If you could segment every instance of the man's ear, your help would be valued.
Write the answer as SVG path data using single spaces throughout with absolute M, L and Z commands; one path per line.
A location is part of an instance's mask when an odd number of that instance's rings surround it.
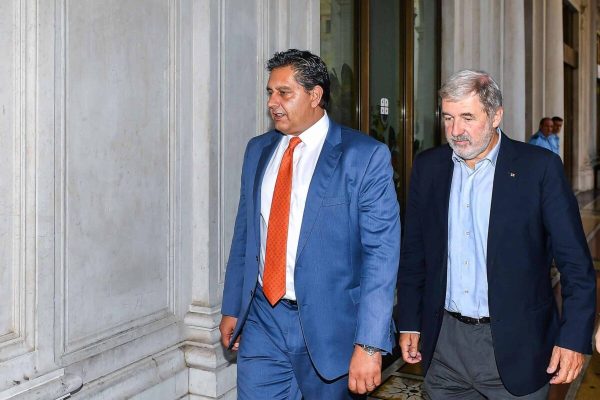
M 323 94 L 323 89 L 321 86 L 317 85 L 309 92 L 311 97 L 311 106 L 314 108 L 319 107 Z
M 503 107 L 499 107 L 494 114 L 492 124 L 493 128 L 498 128 L 502 120 L 503 114 Z

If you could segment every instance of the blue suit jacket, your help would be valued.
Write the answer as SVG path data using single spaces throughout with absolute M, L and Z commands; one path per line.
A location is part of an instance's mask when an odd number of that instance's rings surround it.
M 393 182 L 389 150 L 385 145 L 363 134 L 330 121 L 330 126 L 309 187 L 298 245 L 294 282 L 304 336 L 314 365 L 325 379 L 334 379 L 347 373 L 355 342 L 391 351 L 394 339 L 392 313 L 395 285 L 399 260 L 400 236 L 399 210 Z M 233 339 L 241 333 L 257 283 L 260 242 L 260 193 L 264 171 L 282 135 L 275 130 L 249 140 L 243 164 L 240 199 L 226 275 L 221 314 L 238 317 Z
M 524 395 L 535 391 L 549 381 L 546 371 L 554 345 L 585 353 L 590 353 L 595 304 L 595 275 L 582 226 L 577 202 L 565 177 L 560 158 L 548 150 L 512 140 L 503 134 L 494 177 L 487 249 L 488 298 L 495 355 L 500 376 L 506 388 L 515 395 Z M 415 160 L 411 179 L 398 283 L 398 328 L 402 331 L 420 331 L 424 368 L 428 368 L 437 342 L 443 314 L 447 279 L 447 247 L 449 195 L 453 168 L 450 147 L 446 145 L 424 152 Z M 553 256 L 561 274 L 563 301 L 563 316 L 559 320 L 551 288 L 549 269 Z

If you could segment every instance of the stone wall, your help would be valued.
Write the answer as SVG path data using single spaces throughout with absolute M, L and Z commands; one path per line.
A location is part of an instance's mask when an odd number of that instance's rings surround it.
M 248 138 L 267 130 L 264 61 L 275 51 L 297 46 L 318 51 L 319 2 L 314 0 L 263 1 L 259 0 L 87 0 L 67 1 L 6 0 L 0 4 L 0 64 L 1 144 L 0 245 L 0 287 L 5 299 L 0 306 L 0 398 L 51 399 L 73 393 L 72 399 L 199 399 L 235 397 L 235 370 L 219 344 L 218 324 L 223 280 L 237 203 L 242 155 Z

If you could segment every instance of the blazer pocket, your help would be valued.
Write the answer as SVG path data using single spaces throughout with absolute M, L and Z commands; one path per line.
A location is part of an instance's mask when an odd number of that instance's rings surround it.
M 324 197 L 322 201 L 322 206 L 325 207 L 339 205 L 348 204 L 349 200 L 347 196 L 338 196 L 336 197 Z

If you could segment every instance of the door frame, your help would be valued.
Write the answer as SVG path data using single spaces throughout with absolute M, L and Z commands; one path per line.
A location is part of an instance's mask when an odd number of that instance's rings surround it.
M 414 124 L 415 107 L 414 102 L 414 1 L 402 1 L 399 20 L 402 25 L 400 32 L 400 39 L 401 49 L 399 53 L 399 65 L 403 66 L 400 76 L 400 90 L 402 106 L 401 113 L 401 125 L 399 129 L 403 139 L 403 168 L 404 174 L 401 187 L 398 196 L 406 204 L 408 192 L 408 186 L 412 169 L 413 158 Z M 358 62 L 359 78 L 358 82 L 357 117 L 360 130 L 365 133 L 369 132 L 370 124 L 369 106 L 370 102 L 369 94 L 370 90 L 370 4 L 371 0 L 357 0 L 357 24 Z M 441 0 L 435 0 L 436 13 L 435 32 L 437 43 L 441 43 Z M 438 144 L 443 142 L 443 133 L 441 129 L 439 98 L 435 113 L 436 131 L 439 136 Z M 436 47 L 436 63 L 437 67 L 436 80 L 436 87 L 440 86 L 441 45 Z

